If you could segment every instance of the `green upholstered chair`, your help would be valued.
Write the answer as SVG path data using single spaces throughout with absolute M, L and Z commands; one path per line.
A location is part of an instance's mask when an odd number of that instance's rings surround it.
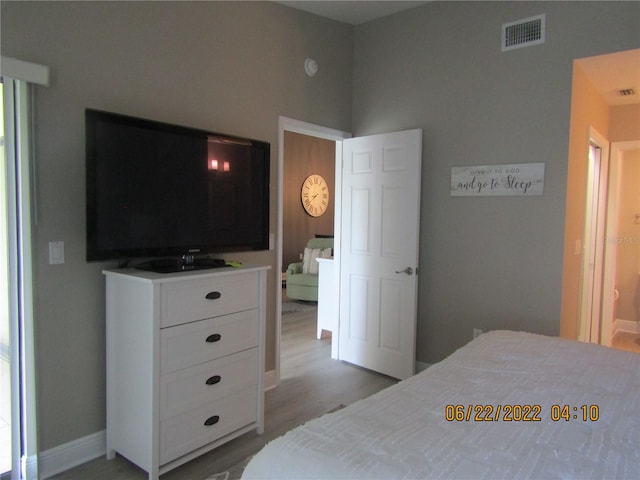
M 289 264 L 286 273 L 286 278 L 287 296 L 292 299 L 310 301 L 318 301 L 318 263 L 315 258 L 329 258 L 333 256 L 333 252 L 334 238 L 313 238 L 308 242 L 303 255 L 303 261 Z

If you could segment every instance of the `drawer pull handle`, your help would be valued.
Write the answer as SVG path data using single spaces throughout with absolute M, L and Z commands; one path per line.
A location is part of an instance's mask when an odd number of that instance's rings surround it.
M 219 383 L 221 380 L 221 376 L 219 375 L 214 375 L 206 380 L 206 384 L 209 385 L 213 385 Z
M 220 418 L 218 415 L 216 415 L 209 417 L 204 423 L 205 426 L 210 426 L 215 424 L 218 423 L 218 422 Z
M 205 298 L 208 300 L 213 300 L 217 299 L 221 297 L 221 292 L 216 291 L 212 291 L 207 294 Z
M 210 335 L 206 338 L 206 342 L 209 343 L 213 343 L 217 342 L 221 340 L 221 335 L 217 333 L 215 334 Z

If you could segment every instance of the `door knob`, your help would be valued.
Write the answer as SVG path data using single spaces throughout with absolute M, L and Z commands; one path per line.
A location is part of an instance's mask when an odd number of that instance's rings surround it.
M 412 275 L 413 273 L 413 268 L 411 267 L 407 267 L 403 270 L 399 271 L 395 271 L 395 273 L 399 274 L 400 273 L 404 273 L 408 275 Z

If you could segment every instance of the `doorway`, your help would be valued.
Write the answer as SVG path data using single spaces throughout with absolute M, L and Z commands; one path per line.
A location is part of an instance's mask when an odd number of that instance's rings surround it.
M 610 191 L 607 227 L 604 282 L 612 292 L 610 305 L 603 305 L 603 309 L 608 309 L 612 314 L 609 322 L 602 321 L 602 344 L 640 353 L 640 140 L 624 142 L 614 142 L 611 146 L 610 175 Z
M 580 340 L 632 351 L 640 352 L 640 141 L 612 143 L 610 156 L 607 142 L 603 137 L 591 135 L 589 151 L 589 163 L 586 202 L 585 231 L 580 320 Z
M 615 263 L 610 260 L 615 254 L 616 235 L 611 224 L 613 220 L 611 194 L 619 189 L 615 182 L 615 146 L 618 142 L 637 141 L 639 128 L 637 112 L 640 101 L 639 91 L 632 89 L 629 96 L 625 85 L 638 85 L 640 81 L 640 50 L 636 49 L 574 60 L 573 71 L 565 220 L 562 298 L 560 333 L 562 337 L 608 344 L 615 332 L 614 311 L 616 307 L 615 296 Z M 600 162 L 610 162 L 610 168 L 598 173 L 609 174 L 609 198 L 605 202 L 606 208 L 599 218 L 600 243 L 594 244 L 596 252 L 590 251 L 589 239 L 595 236 L 593 228 L 598 226 L 597 221 L 589 226 L 593 213 L 588 211 L 589 202 L 594 203 L 593 194 L 597 198 L 602 192 L 598 189 L 587 193 L 587 187 L 592 184 L 594 172 L 587 171 L 590 164 L 589 156 Z M 585 275 L 600 262 L 600 273 L 592 275 L 592 283 L 585 281 Z M 594 129 L 600 131 L 602 142 L 594 141 Z M 600 323 L 600 317 L 603 313 L 610 320 Z M 610 146 L 610 156 L 602 149 Z M 602 182 L 599 186 L 606 187 L 608 183 Z
M 331 132 L 328 138 L 326 129 L 322 129 L 323 137 L 336 140 L 334 244 L 334 261 L 338 267 L 340 292 L 337 296 L 340 308 L 338 333 L 336 358 L 343 359 L 341 352 L 349 352 L 353 357 L 344 359 L 356 365 L 401 379 L 412 375 L 415 370 L 415 345 L 417 297 L 417 271 L 419 236 L 420 176 L 422 131 L 418 129 L 352 138 L 342 132 Z M 277 296 L 275 386 L 279 382 L 282 311 L 281 295 Z M 287 120 L 280 119 L 279 191 L 283 193 L 283 139 Z M 278 252 L 277 265 L 282 266 L 282 215 L 283 195 L 279 197 L 278 220 Z M 374 285 L 384 285 L 384 291 L 378 293 L 384 300 L 376 306 Z M 291 121 L 292 127 L 312 135 L 319 130 L 300 129 L 300 122 Z M 409 220 L 415 229 L 408 232 L 402 227 L 403 220 Z M 362 345 L 358 341 L 366 338 L 367 355 L 359 354 Z M 343 263 L 341 253 L 344 249 L 351 260 Z M 373 252 L 386 260 L 374 261 Z M 368 315 L 379 307 L 378 316 Z M 282 272 L 280 267 L 276 273 L 281 281 Z M 355 216 L 344 212 L 359 212 Z
M 332 141 L 338 142 L 351 137 L 350 133 L 282 116 L 278 120 L 278 185 L 277 214 L 276 257 L 277 272 L 276 285 L 282 285 L 283 277 L 283 271 L 286 267 L 283 257 L 284 223 L 285 187 L 284 183 L 285 143 L 285 132 L 291 132 Z M 276 323 L 275 346 L 275 361 L 274 370 L 266 375 L 265 382 L 267 388 L 272 388 L 280 384 L 281 358 L 282 316 L 282 293 L 278 287 L 276 293 Z M 335 185 L 340 185 L 340 170 L 335 168 Z M 337 240 L 339 237 L 339 230 L 334 227 L 334 234 Z M 337 199 L 334 193 L 334 208 L 338 208 Z
M 636 352 L 640 351 L 640 141 L 612 143 L 610 150 L 606 139 L 592 131 L 590 136 L 585 214 L 585 230 L 580 309 L 580 329 L 579 340 Z

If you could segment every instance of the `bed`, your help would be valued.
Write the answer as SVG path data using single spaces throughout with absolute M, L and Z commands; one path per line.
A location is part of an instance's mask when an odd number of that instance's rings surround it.
M 471 479 L 640 478 L 640 355 L 591 344 L 521 332 L 493 331 L 482 335 L 423 372 L 343 409 L 308 422 L 266 445 L 250 462 L 244 471 L 242 479 L 433 479 Z

